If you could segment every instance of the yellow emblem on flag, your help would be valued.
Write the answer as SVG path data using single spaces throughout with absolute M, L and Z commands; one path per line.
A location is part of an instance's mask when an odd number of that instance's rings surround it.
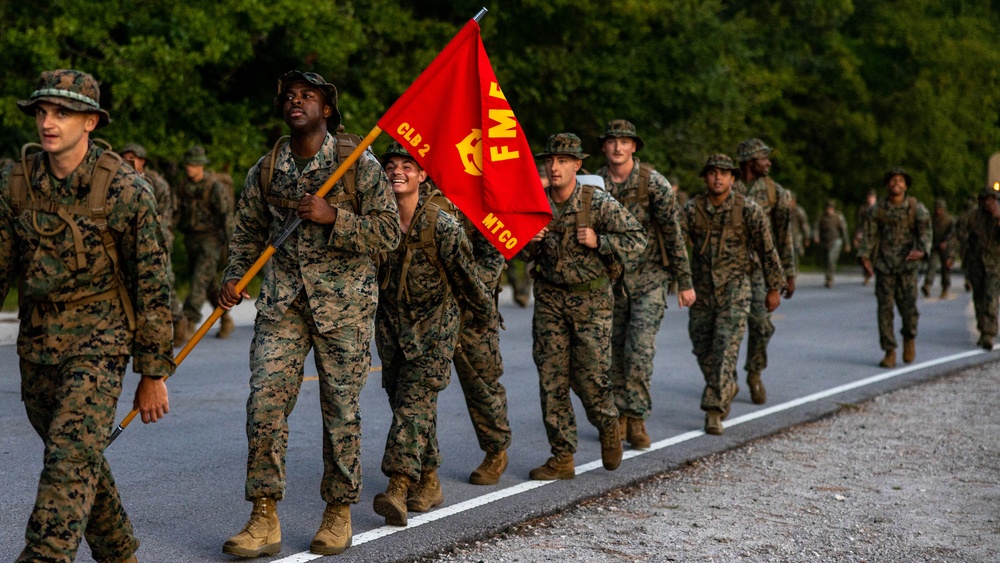
M 469 135 L 464 138 L 461 142 L 455 145 L 457 149 L 466 173 L 475 176 L 482 176 L 483 172 L 482 159 L 482 130 L 473 128 Z

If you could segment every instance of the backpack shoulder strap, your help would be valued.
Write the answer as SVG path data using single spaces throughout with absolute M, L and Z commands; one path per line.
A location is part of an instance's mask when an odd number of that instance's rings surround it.
M 743 213 L 746 197 L 742 194 L 734 192 L 734 198 L 732 206 L 731 220 L 733 228 L 742 229 L 743 223 Z
M 42 149 L 41 145 L 34 143 L 29 143 L 22 146 L 20 162 L 16 162 L 12 172 L 11 181 L 11 197 L 13 209 L 15 214 L 20 214 L 24 202 L 28 200 L 29 196 L 28 188 L 29 184 L 28 179 L 37 164 L 41 151 L 36 152 L 29 155 L 28 150 L 32 147 Z
M 767 191 L 767 198 L 769 207 L 774 207 L 777 202 L 777 188 L 776 184 L 773 179 L 769 175 L 764 177 L 765 184 Z
M 591 210 L 593 195 L 596 187 L 591 185 L 583 185 L 581 188 L 581 193 L 580 197 L 581 203 L 581 209 L 576 218 L 576 222 L 577 228 L 591 226 Z
M 362 140 L 356 135 L 344 133 L 337 133 L 335 137 L 339 162 L 344 162 L 353 152 Z M 357 169 L 357 161 L 354 161 L 342 177 L 345 189 L 345 194 L 350 197 L 355 213 L 360 213 L 360 201 L 357 195 L 356 173 Z
M 908 210 L 908 221 L 910 226 L 913 227 L 916 225 L 916 218 L 917 202 L 916 198 L 912 196 L 907 196 Z
M 290 136 L 282 136 L 275 143 L 271 151 L 264 156 L 261 164 L 260 173 L 260 183 L 261 191 L 266 200 L 270 195 L 270 187 L 274 172 L 276 158 L 282 144 L 289 142 Z
M 106 150 L 99 157 L 91 176 L 91 188 L 88 203 L 91 216 L 103 231 L 107 225 L 106 218 L 107 196 L 109 188 L 123 161 L 118 154 L 110 150 Z
M 639 177 L 640 179 L 637 194 L 638 199 L 648 205 L 649 191 L 649 186 L 651 175 L 654 169 L 649 163 L 640 163 L 639 172 Z

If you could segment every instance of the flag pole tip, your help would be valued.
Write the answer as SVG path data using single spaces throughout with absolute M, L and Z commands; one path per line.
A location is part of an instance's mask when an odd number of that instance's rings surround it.
M 483 7 L 481 9 L 476 15 L 473 19 L 478 23 L 479 23 L 480 19 L 488 12 L 487 8 Z

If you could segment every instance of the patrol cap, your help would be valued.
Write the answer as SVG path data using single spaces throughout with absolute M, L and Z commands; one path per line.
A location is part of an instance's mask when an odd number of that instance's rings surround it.
M 603 144 L 606 139 L 611 138 L 631 138 L 635 141 L 636 147 L 635 151 L 638 152 L 644 146 L 644 142 L 637 134 L 635 126 L 629 121 L 622 119 L 615 119 L 607 123 L 605 132 L 598 138 L 598 143 Z
M 392 141 L 386 150 L 381 156 L 379 160 L 384 168 L 386 164 L 392 157 L 400 157 L 416 161 L 404 147 L 398 141 Z
M 32 93 L 29 100 L 21 100 L 17 102 L 19 109 L 25 114 L 33 117 L 36 112 L 35 106 L 40 102 L 49 102 L 73 111 L 98 114 L 99 120 L 96 128 L 104 127 L 111 122 L 108 112 L 100 107 L 100 91 L 99 84 L 93 76 L 82 71 L 67 69 L 44 71 L 37 81 L 36 88 Z
M 341 123 L 341 116 L 338 105 L 338 93 L 336 88 L 332 83 L 328 83 L 321 75 L 311 72 L 302 72 L 295 69 L 286 73 L 279 78 L 277 94 L 274 99 L 275 110 L 281 117 L 284 100 L 281 98 L 294 82 L 305 82 L 318 88 L 324 93 L 327 104 L 332 108 L 332 113 L 327 119 L 327 128 L 331 133 L 336 132 L 338 127 Z
M 575 134 L 566 132 L 552 135 L 547 140 L 544 151 L 534 155 L 537 158 L 544 158 L 557 155 L 566 155 L 581 160 L 590 156 L 582 151 L 582 143 L 579 137 Z
M 209 160 L 206 154 L 204 147 L 195 145 L 188 149 L 184 154 L 184 164 L 201 165 L 205 165 L 209 163 Z
M 836 209 L 838 205 L 837 201 L 834 199 L 828 199 L 826 203 L 826 207 L 828 208 L 832 208 Z
M 743 141 L 737 146 L 737 158 L 740 163 L 745 162 L 757 158 L 764 158 L 769 157 L 773 149 L 767 145 L 759 138 L 751 138 Z
M 946 209 L 947 207 L 947 203 L 945 199 L 943 198 L 936 198 L 935 201 L 935 208 L 938 209 Z
M 883 177 L 882 181 L 883 185 L 887 185 L 891 178 L 897 175 L 903 176 L 906 184 L 907 188 L 911 187 L 912 183 L 912 177 L 907 173 L 905 169 L 898 167 L 889 170 Z
M 736 177 L 740 176 L 739 168 L 735 165 L 733 161 L 728 155 L 719 153 L 709 156 L 704 166 L 698 174 L 700 177 L 704 177 L 707 173 L 709 168 L 714 168 L 732 171 Z
M 135 143 L 129 143 L 122 147 L 118 152 L 121 154 L 132 153 L 138 158 L 147 159 L 147 154 L 146 149 L 142 145 Z

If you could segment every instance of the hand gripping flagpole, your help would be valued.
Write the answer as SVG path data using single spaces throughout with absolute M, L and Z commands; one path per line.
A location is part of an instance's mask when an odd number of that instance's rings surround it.
M 237 283 L 234 290 L 237 295 L 243 292 L 254 277 L 302 222 L 295 212 L 290 212 L 282 231 L 264 251 Z M 383 131 L 376 125 L 328 179 L 314 195 L 323 198 Z M 178 353 L 174 360 L 175 366 L 179 366 L 226 310 L 219 305 L 202 324 L 191 338 Z M 108 442 L 109 447 L 140 412 L 134 407 L 112 433 Z M 478 23 L 481 17 L 488 11 L 484 6 L 473 19 Z

